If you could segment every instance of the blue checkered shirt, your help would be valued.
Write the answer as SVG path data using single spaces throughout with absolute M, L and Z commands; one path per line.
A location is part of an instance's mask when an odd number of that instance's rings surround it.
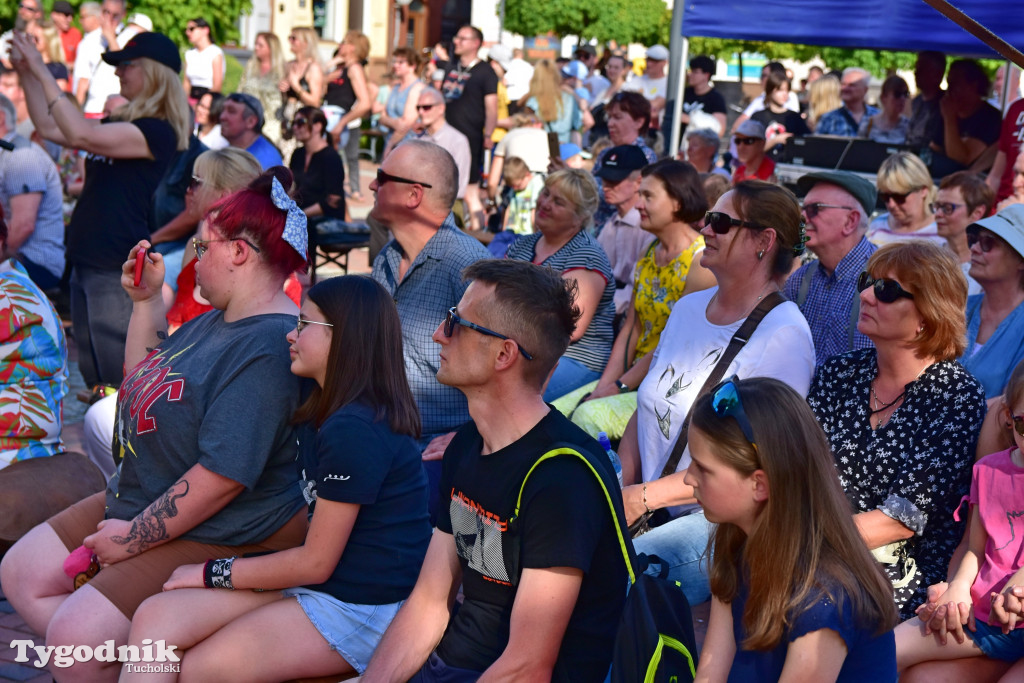
M 814 131 L 814 135 L 831 135 L 849 137 L 858 137 L 858 125 L 844 105 L 821 116 Z M 865 105 L 866 111 L 861 120 L 878 114 L 880 110 L 876 107 L 869 105 Z
M 857 288 L 857 278 L 864 271 L 868 258 L 878 248 L 863 237 L 856 246 L 842 258 L 833 273 L 829 274 L 815 261 L 804 265 L 789 277 L 783 289 L 785 296 L 792 301 L 797 302 L 809 325 L 814 343 L 817 367 L 830 357 L 856 349 L 873 347 L 872 340 L 855 329 L 855 322 L 851 320 L 852 308 L 859 295 Z M 801 304 L 798 299 L 802 282 L 809 272 L 811 276 L 806 298 Z M 851 326 L 853 343 L 851 348 Z
M 374 259 L 372 277 L 392 295 L 396 303 L 401 324 L 407 376 L 414 397 L 420 411 L 424 438 L 453 431 L 470 419 L 465 396 L 457 389 L 443 385 L 436 379 L 439 363 L 439 346 L 430 338 L 451 307 L 457 305 L 468 285 L 462 280 L 461 271 L 471 263 L 491 256 L 480 242 L 456 228 L 453 215 L 449 214 L 436 233 L 426 244 L 399 282 L 399 266 L 403 253 L 401 246 L 393 238 Z

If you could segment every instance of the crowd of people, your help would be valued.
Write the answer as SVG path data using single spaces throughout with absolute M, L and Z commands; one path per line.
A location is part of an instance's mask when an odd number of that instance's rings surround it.
M 59 459 L 68 362 L 62 324 L 46 297 L 69 267 L 72 331 L 85 381 L 101 387 L 87 417 L 86 446 L 108 486 L 33 527 L 6 553 L 0 566 L 4 594 L 31 629 L 53 646 L 173 644 L 181 661 L 153 672 L 94 657 L 54 671 L 59 680 L 271 680 L 360 675 L 365 681 L 605 680 L 627 591 L 618 521 L 651 575 L 677 582 L 691 604 L 712 603 L 696 680 L 985 680 L 1014 680 L 1024 674 L 1024 581 L 1014 488 L 1024 473 L 1024 178 L 1019 99 L 1002 115 L 984 100 L 988 79 L 975 62 L 920 53 L 915 98 L 899 76 L 883 81 L 879 109 L 867 104 L 868 72 L 816 73 L 803 107 L 782 65 L 765 65 L 762 92 L 732 124 L 708 56 L 691 59 L 681 122 L 668 123 L 667 48 L 654 44 L 637 74 L 621 52 L 580 45 L 569 60 L 529 62 L 499 43 L 481 60 L 482 33 L 465 25 L 425 63 L 414 49 L 396 48 L 385 84 L 368 76 L 369 39 L 351 30 L 326 63 L 313 28 L 292 29 L 288 62 L 275 35 L 261 32 L 237 92 L 223 93 L 225 56 L 203 18 L 188 20 L 186 54 L 140 14 L 123 23 L 122 0 L 83 4 L 74 70 L 59 69 L 69 21 L 50 31 L 35 0 L 22 0 L 24 27 L 0 39 L 18 96 L 0 95 L 0 126 L 15 150 L 1 154 L 0 288 L 7 300 L 10 379 L 0 393 L 12 420 L 0 453 L 0 474 L 29 458 Z M 370 190 L 369 228 L 384 237 L 368 276 L 345 275 L 309 285 L 316 244 L 350 227 L 347 208 L 360 196 L 359 139 L 371 117 L 388 138 Z M 881 164 L 874 181 L 847 171 L 811 170 L 790 190 L 775 181 L 773 151 L 812 131 L 906 145 Z M 64 242 L 61 149 L 84 165 Z M 686 145 L 678 158 L 664 158 L 664 125 L 682 125 Z M 580 458 L 548 457 L 555 447 L 576 449 Z M 116 92 L 102 91 L 106 70 L 116 77 Z

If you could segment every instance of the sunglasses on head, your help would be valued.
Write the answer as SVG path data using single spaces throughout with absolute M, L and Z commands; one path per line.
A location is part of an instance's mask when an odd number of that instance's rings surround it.
M 712 393 L 711 405 L 716 415 L 720 418 L 732 417 L 739 425 L 745 438 L 756 450 L 757 448 L 752 426 L 744 410 L 738 389 L 736 385 L 737 379 L 734 375 L 717 386 Z
M 710 211 L 705 214 L 704 226 L 711 228 L 713 232 L 720 235 L 728 233 L 732 227 L 736 226 L 759 230 L 764 230 L 765 227 L 754 223 L 734 218 L 723 212 L 716 212 Z
M 392 175 L 379 168 L 376 173 L 376 178 L 378 186 L 382 186 L 388 182 L 393 182 L 406 184 L 419 185 L 426 188 L 432 188 L 431 184 Z
M 972 248 L 977 244 L 981 252 L 987 253 L 993 249 L 997 244 L 997 237 L 991 234 L 982 232 L 976 228 L 969 228 L 966 235 L 968 247 Z
M 513 341 L 516 345 L 523 357 L 529 360 L 533 359 L 532 355 L 527 352 L 519 343 L 507 336 L 471 322 L 465 320 L 459 317 L 456 312 L 456 307 L 454 306 L 449 309 L 443 325 L 443 333 L 446 338 L 450 338 L 453 335 L 455 326 L 459 325 L 476 331 L 487 336 L 491 336 L 503 340 Z
M 904 289 L 896 280 L 888 278 L 873 278 L 866 272 L 862 272 L 858 278 L 857 286 L 858 292 L 862 292 L 868 288 L 873 286 L 875 298 L 880 302 L 888 304 L 894 303 L 897 299 L 902 298 L 914 299 L 914 295 Z
M 878 196 L 883 205 L 887 204 L 891 198 L 897 205 L 903 205 L 911 193 L 912 194 L 923 188 L 913 188 L 910 192 L 904 193 L 896 193 L 880 192 Z
M 813 219 L 824 209 L 828 209 L 832 208 L 837 209 L 854 210 L 853 207 L 816 202 L 817 203 L 805 204 L 803 207 L 803 212 L 808 219 Z
M 759 142 L 764 141 L 760 138 L 752 137 L 734 137 L 734 142 L 738 145 L 753 145 Z

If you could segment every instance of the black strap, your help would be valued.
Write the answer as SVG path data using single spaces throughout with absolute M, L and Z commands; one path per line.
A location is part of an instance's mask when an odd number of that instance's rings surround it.
M 767 295 L 748 316 L 731 339 L 729 344 L 691 404 L 674 447 L 659 478 L 675 473 L 687 444 L 687 434 L 694 404 L 720 382 L 732 361 L 754 333 L 759 324 L 770 311 L 787 299 L 776 291 Z

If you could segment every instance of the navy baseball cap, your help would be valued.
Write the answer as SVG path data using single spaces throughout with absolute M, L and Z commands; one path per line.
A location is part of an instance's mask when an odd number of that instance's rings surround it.
M 140 58 L 148 58 L 164 65 L 179 74 L 181 70 L 181 58 L 177 46 L 164 34 L 153 32 L 145 32 L 134 35 L 120 51 L 109 51 L 103 54 L 103 60 L 109 64 L 116 66 L 124 61 Z

